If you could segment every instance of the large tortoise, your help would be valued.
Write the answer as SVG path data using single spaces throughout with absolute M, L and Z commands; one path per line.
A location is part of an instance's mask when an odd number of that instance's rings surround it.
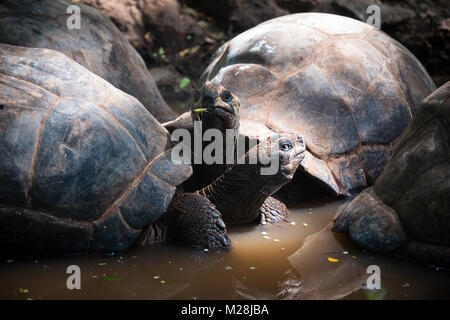
M 198 247 L 225 247 L 231 245 L 220 213 L 208 198 L 223 199 L 216 202 L 224 208 L 229 204 L 237 205 L 237 213 L 257 212 L 267 197 L 291 179 L 301 160 L 305 149 L 304 142 L 295 136 L 279 135 L 249 151 L 244 157 L 248 157 L 260 149 L 281 160 L 279 170 L 275 175 L 265 177 L 258 175 L 263 163 L 233 167 L 206 188 L 193 193 L 188 193 L 177 187 L 192 174 L 191 166 L 173 158 L 173 145 L 170 135 L 150 113 L 133 97 L 117 89 L 58 51 L 46 49 L 20 47 L 0 44 L 0 182 L 0 256 L 121 251 L 135 244 L 155 243 L 173 239 Z M 288 150 L 278 150 L 283 143 L 288 143 L 293 147 Z M 228 191 L 235 194 L 228 198 Z M 250 206 L 248 198 L 253 199 Z
M 0 3 L 0 42 L 17 46 L 46 48 L 59 51 L 76 61 L 92 72 L 98 75 L 116 87 L 137 98 L 152 114 L 158 121 L 166 121 L 173 118 L 175 114 L 168 106 L 160 94 L 141 57 L 129 42 L 111 21 L 94 8 L 78 3 L 74 4 L 80 8 L 81 20 L 80 29 L 69 29 L 66 24 L 70 16 L 67 12 L 68 7 L 75 3 L 65 0 L 25 0 L 19 1 L 7 0 Z
M 373 186 L 365 190 L 338 211 L 333 230 L 337 232 L 347 232 L 356 243 L 365 248 L 385 252 L 398 252 L 426 262 L 450 266 L 450 116 L 450 82 L 447 82 L 424 100 L 416 112 L 413 120 L 399 141 L 391 158 Z
M 205 83 L 212 82 L 219 84 L 233 92 L 241 100 L 240 117 L 240 133 L 250 137 L 264 136 L 274 130 L 281 132 L 288 130 L 303 134 L 307 145 L 307 151 L 302 167 L 294 181 L 297 199 L 318 185 L 324 186 L 335 195 L 347 195 L 360 190 L 375 181 L 392 151 L 392 147 L 413 117 L 421 100 L 431 93 L 435 86 L 420 62 L 402 45 L 374 27 L 350 18 L 320 13 L 302 13 L 280 17 L 263 23 L 235 37 L 220 48 L 200 79 L 198 86 L 200 90 Z

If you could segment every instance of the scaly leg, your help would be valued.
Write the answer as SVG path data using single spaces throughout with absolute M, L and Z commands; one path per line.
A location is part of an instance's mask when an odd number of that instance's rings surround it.
M 211 202 L 207 198 L 196 193 L 180 193 L 175 195 L 169 207 L 170 227 L 173 239 L 188 245 L 200 248 L 228 247 L 230 244 L 225 224 L 221 218 L 221 214 Z
M 272 224 L 283 222 L 288 222 L 288 211 L 285 204 L 269 195 L 259 210 L 261 218 L 260 223 L 263 224 L 269 223 Z

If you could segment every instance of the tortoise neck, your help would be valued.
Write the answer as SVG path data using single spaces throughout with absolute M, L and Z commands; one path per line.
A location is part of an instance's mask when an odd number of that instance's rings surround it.
M 207 186 L 212 183 L 215 179 L 219 177 L 233 165 L 237 162 L 237 143 L 239 126 L 237 123 L 234 128 L 219 131 L 221 132 L 222 143 L 216 146 L 221 149 L 221 156 L 214 159 L 218 160 L 210 164 L 206 164 L 204 158 L 205 154 L 209 154 L 211 150 L 211 144 L 215 141 L 203 141 L 204 134 L 209 129 L 214 129 L 206 127 L 202 124 L 201 128 L 194 124 L 194 139 L 199 139 L 194 142 L 192 152 L 192 160 L 195 179 L 191 179 L 191 185 L 186 186 L 189 191 L 193 191 Z M 195 144 L 201 145 L 201 148 L 196 149 Z M 201 141 L 197 136 L 201 133 Z M 226 130 L 229 130 L 228 136 Z
M 200 190 L 199 193 L 207 197 L 217 208 L 222 215 L 224 222 L 229 225 L 253 222 L 258 218 L 260 208 L 268 196 L 277 190 L 279 187 L 268 179 L 264 179 L 260 174 L 260 170 L 261 166 L 256 164 L 236 164 L 219 177 L 214 182 Z

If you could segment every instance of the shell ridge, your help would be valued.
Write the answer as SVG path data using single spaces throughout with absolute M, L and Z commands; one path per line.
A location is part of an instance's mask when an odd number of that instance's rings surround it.
M 166 154 L 167 153 L 172 151 L 170 150 L 166 150 L 168 151 L 163 152 L 157 156 L 149 162 L 147 164 L 141 173 L 134 179 L 133 180 L 117 199 L 117 200 L 112 203 L 105 211 L 105 212 L 100 215 L 98 219 L 100 219 L 104 216 L 109 214 L 114 208 L 118 208 L 121 202 L 129 196 L 136 188 L 143 179 L 144 179 L 145 175 L 149 173 L 149 170 L 153 163 Z
M 35 149 L 31 161 L 31 166 L 29 170 L 29 174 L 30 180 L 26 195 L 27 199 L 27 207 L 31 207 L 31 191 L 33 186 L 36 168 L 37 162 L 37 158 L 39 151 L 42 136 L 46 121 L 51 113 L 55 108 L 62 100 L 60 97 L 55 102 L 46 112 L 44 116 L 41 120 L 40 126 L 38 132 L 35 143 Z

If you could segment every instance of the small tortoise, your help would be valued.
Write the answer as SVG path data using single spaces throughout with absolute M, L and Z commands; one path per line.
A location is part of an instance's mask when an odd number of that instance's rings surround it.
M 279 135 L 256 147 L 280 159 L 280 166 L 275 175 L 265 177 L 256 174 L 265 164 L 244 165 L 233 167 L 211 185 L 194 193 L 188 193 L 177 187 L 192 174 L 191 165 L 172 161 L 172 144 L 169 134 L 151 114 L 133 97 L 117 89 L 58 51 L 46 49 L 18 47 L 0 44 L 0 181 L 0 256 L 9 256 L 122 251 L 132 245 L 154 243 L 173 239 L 197 247 L 227 247 L 230 243 L 220 213 L 208 198 L 214 199 L 223 208 L 229 203 L 240 204 L 236 209 L 238 214 L 244 210 L 256 212 L 268 196 L 292 178 L 305 150 L 304 142 L 295 136 Z M 278 147 L 287 143 L 293 147 L 288 150 Z M 249 157 L 259 149 L 252 149 L 244 156 Z M 297 159 L 295 166 L 283 159 Z M 253 183 L 241 183 L 250 177 Z M 234 193 L 233 197 L 227 197 L 228 191 Z M 253 205 L 248 203 L 248 198 L 254 199 Z
M 435 89 L 433 82 L 419 61 L 399 43 L 372 26 L 350 18 L 320 13 L 300 13 L 281 17 L 263 23 L 235 37 L 220 48 L 200 79 L 198 86 L 199 90 L 207 83 L 213 81 L 228 89 L 240 98 L 240 133 L 249 137 L 265 136 L 275 130 L 279 132 L 292 131 L 303 135 L 307 145 L 307 151 L 302 166 L 291 184 L 296 191 L 295 198 L 299 199 L 317 186 L 324 187 L 335 195 L 347 195 L 373 184 L 391 154 L 393 145 L 409 123 L 421 101 Z
M 396 146 L 393 154 L 374 185 L 364 191 L 338 211 L 334 227 L 335 232 L 349 232 L 350 237 L 359 245 L 367 249 L 385 252 L 399 252 L 422 261 L 450 266 L 450 116 L 450 82 L 447 82 L 424 100 L 416 112 L 414 118 Z
M 0 43 L 28 47 L 46 48 L 56 50 L 63 53 L 118 88 L 138 99 L 152 114 L 158 121 L 168 121 L 177 115 L 168 106 L 160 94 L 141 57 L 129 42 L 111 21 L 94 8 L 78 3 L 74 4 L 80 8 L 81 29 L 69 29 L 66 24 L 70 16 L 67 12 L 68 7 L 75 3 L 65 0 L 44 0 L 40 1 L 30 0 L 7 0 L 0 3 Z

